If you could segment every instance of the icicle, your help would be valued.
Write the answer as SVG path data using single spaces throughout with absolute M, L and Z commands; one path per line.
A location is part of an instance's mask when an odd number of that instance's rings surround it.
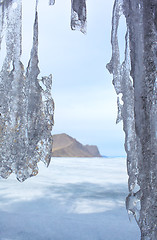
M 71 26 L 72 30 L 76 30 L 75 29 L 79 30 L 84 33 L 86 32 L 86 0 L 71 0 Z
M 4 13 L 5 15 L 3 5 L 2 3 L 4 2 L 0 2 L 0 51 L 1 49 L 1 45 L 3 37 L 4 27 Z
M 54 5 L 55 4 L 55 0 L 49 0 L 49 5 Z
M 126 37 L 126 44 L 125 57 L 124 62 L 120 65 L 120 57 L 118 39 L 117 35 L 118 33 L 118 26 L 120 17 L 122 13 L 122 8 L 123 2 L 118 0 L 114 4 L 113 16 L 112 25 L 113 23 L 112 32 L 112 41 L 111 39 L 112 47 L 112 52 L 113 54 L 110 63 L 106 66 L 112 74 L 113 72 L 113 78 L 114 78 L 113 82 L 117 95 L 122 94 L 123 105 L 119 102 L 119 96 L 117 100 L 118 106 L 118 111 L 117 124 L 123 118 L 123 127 L 126 135 L 125 142 L 125 148 L 127 153 L 128 171 L 130 177 L 129 180 L 129 188 L 132 192 L 136 181 L 137 171 L 137 165 L 138 159 L 136 150 L 137 148 L 137 143 L 135 132 L 134 109 L 134 92 L 131 80 L 130 79 L 130 61 L 129 38 L 129 34 L 127 30 Z
M 0 92 L 1 96 L 0 101 L 0 153 L 1 157 L 0 166 L 0 176 L 6 178 L 13 172 L 16 174 L 19 181 L 23 181 L 29 177 L 36 175 L 38 171 L 37 162 L 41 160 L 48 165 L 50 161 L 52 153 L 52 138 L 51 133 L 53 122 L 53 118 L 54 104 L 51 96 L 52 76 L 44 77 L 40 80 L 38 80 L 39 69 L 38 66 L 38 14 L 37 10 L 38 0 L 36 0 L 35 16 L 33 42 L 30 58 L 26 72 L 21 61 L 22 45 L 22 0 L 12 0 L 4 1 L 0 0 L 0 49 L 2 40 L 5 36 L 6 53 L 0 74 Z M 72 0 L 72 19 L 71 23 L 72 29 L 79 29 L 83 32 L 85 32 L 86 19 L 86 5 L 85 0 Z M 54 4 L 56 0 L 49 0 L 50 5 Z
M 107 66 L 108 70 L 113 74 L 113 82 L 117 95 L 122 94 L 123 104 L 120 104 L 119 96 L 117 101 L 119 110 L 117 122 L 123 118 L 123 126 L 125 133 L 125 149 L 127 153 L 127 163 L 129 179 L 128 184 L 130 192 L 126 200 L 126 206 L 129 213 L 133 213 L 141 231 L 141 240 L 156 240 L 157 232 L 157 203 L 157 163 L 157 105 L 157 74 L 156 69 L 157 63 L 156 50 L 157 34 L 156 21 L 157 17 L 156 12 L 156 1 L 153 0 L 151 4 L 143 0 L 138 1 L 116 0 L 114 4 L 112 26 L 112 36 L 111 40 L 112 46 L 112 57 L 110 62 Z M 122 13 L 123 12 L 126 18 L 127 25 L 125 57 L 124 62 L 120 65 L 120 60 L 117 32 L 118 30 L 119 19 Z
M 79 30 L 83 33 L 86 33 L 86 0 L 71 0 L 71 29 L 74 30 Z M 55 4 L 55 0 L 49 0 L 49 5 L 53 5 Z
M 36 10 L 34 26 L 33 45 L 30 58 L 27 69 L 26 74 L 24 74 L 24 67 L 20 61 L 21 55 L 21 19 L 22 0 L 14 0 L 14 7 L 12 4 L 5 6 L 5 10 L 4 13 L 6 17 L 5 20 L 7 25 L 6 40 L 6 54 L 0 75 L 0 92 L 1 96 L 0 101 L 0 153 L 1 157 L 0 166 L 0 176 L 6 178 L 13 172 L 15 173 L 19 181 L 23 181 L 31 176 L 35 176 L 38 172 L 37 162 L 41 160 L 47 165 L 49 164 L 52 153 L 52 138 L 51 133 L 53 122 L 53 114 L 54 104 L 51 96 L 52 76 L 41 78 L 45 86 L 45 90 L 44 91 L 40 85 L 40 80 L 37 79 L 39 73 L 38 62 L 38 21 L 37 4 L 36 6 Z M 14 65 L 10 72 L 10 65 Z
M 140 195 L 140 191 L 138 192 L 134 194 L 135 193 L 130 193 L 126 199 L 126 208 L 128 212 L 128 214 L 133 214 L 133 217 L 134 215 L 136 221 L 138 222 L 136 223 L 139 223 L 140 215 L 140 211 L 141 207 L 140 204 L 140 200 L 141 196 Z

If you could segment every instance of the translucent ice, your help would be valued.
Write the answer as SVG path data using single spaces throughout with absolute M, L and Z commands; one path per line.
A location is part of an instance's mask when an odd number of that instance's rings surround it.
M 1 41 L 3 36 L 2 32 L 5 32 L 6 53 L 0 74 L 0 143 L 0 154 L 1 158 L 0 165 L 0 176 L 6 178 L 13 172 L 15 173 L 19 181 L 23 181 L 28 177 L 36 175 L 38 172 L 37 162 L 41 160 L 48 165 L 50 161 L 52 153 L 52 138 L 51 133 L 53 122 L 53 101 L 51 95 L 52 76 L 42 78 L 42 80 L 38 80 L 39 69 L 38 66 L 38 20 L 37 5 L 36 8 L 34 26 L 33 44 L 27 69 L 26 72 L 20 59 L 22 51 L 22 36 L 21 32 L 22 26 L 22 0 L 9 1 L 1 2 L 0 7 L 0 25 Z M 42 81 L 45 86 L 44 91 L 38 81 Z M 6 31 L 3 30 L 5 26 Z
M 86 33 L 86 0 L 71 0 L 71 29 L 74 30 L 79 30 L 84 33 Z M 55 0 L 49 0 L 49 5 L 53 5 L 55 4 Z
M 84 33 L 86 32 L 86 0 L 71 0 L 71 27 L 73 30 L 77 29 Z
M 125 133 L 125 147 L 127 154 L 127 163 L 129 179 L 128 184 L 130 193 L 126 200 L 126 204 L 128 212 L 132 212 L 141 230 L 141 240 L 156 240 L 157 232 L 157 161 L 157 140 L 156 136 L 157 130 L 157 93 L 156 89 L 157 83 L 157 29 L 157 1 L 153 0 L 149 2 L 145 0 L 134 0 L 130 1 L 126 0 L 115 0 L 113 12 L 112 29 L 112 37 L 111 41 L 112 45 L 112 57 L 110 62 L 107 66 L 108 70 L 113 74 L 113 82 L 117 94 L 122 94 L 123 105 L 120 102 L 119 96 L 117 101 L 118 105 L 118 116 L 117 123 L 123 118 L 123 126 Z M 124 14 L 126 18 L 127 29 L 126 30 L 126 46 L 124 63 L 120 64 L 120 57 L 118 41 L 118 30 L 119 20 L 122 14 Z
M 55 4 L 55 0 L 49 0 L 49 5 L 54 5 Z
M 19 181 L 23 181 L 29 177 L 36 175 L 38 171 L 37 162 L 41 160 L 48 165 L 50 161 L 52 153 L 52 137 L 51 132 L 53 124 L 53 118 L 54 104 L 51 96 L 52 76 L 44 77 L 39 80 L 38 77 L 39 72 L 38 63 L 38 11 L 37 13 L 38 0 L 36 0 L 35 17 L 33 35 L 33 44 L 28 65 L 26 71 L 21 61 L 22 47 L 22 0 L 0 0 L 0 49 L 3 42 L 3 50 L 5 54 L 0 75 L 0 149 L 1 160 L 0 161 L 0 176 L 6 178 L 13 172 L 15 173 Z M 71 5 L 72 10 L 71 25 L 71 29 L 78 29 L 85 33 L 86 19 L 86 0 L 72 0 Z M 53 5 L 56 0 L 49 0 L 49 5 Z

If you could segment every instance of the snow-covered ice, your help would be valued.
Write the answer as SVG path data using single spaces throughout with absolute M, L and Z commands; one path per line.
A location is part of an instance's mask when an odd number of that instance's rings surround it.
M 48 169 L 41 162 L 39 165 L 40 170 L 38 176 L 28 179 L 22 183 L 18 182 L 13 174 L 6 180 L 0 178 L 0 240 L 127 240 L 136 240 L 140 239 L 140 233 L 134 219 L 130 222 L 125 208 L 125 199 L 127 195 L 127 178 L 125 158 L 85 158 L 81 159 L 77 158 L 53 158 Z

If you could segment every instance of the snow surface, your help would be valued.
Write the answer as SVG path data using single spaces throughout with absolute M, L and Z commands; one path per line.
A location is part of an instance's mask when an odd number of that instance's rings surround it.
M 0 190 L 0 240 L 127 240 L 136 240 L 140 239 L 140 233 L 134 219 L 130 222 L 125 208 L 125 199 L 127 195 L 127 179 L 125 158 L 80 158 L 53 158 L 49 168 L 46 168 L 43 163 L 39 164 L 40 169 L 39 174 L 35 177 L 27 179 L 24 183 L 19 183 L 13 174 L 7 180 L 1 179 Z

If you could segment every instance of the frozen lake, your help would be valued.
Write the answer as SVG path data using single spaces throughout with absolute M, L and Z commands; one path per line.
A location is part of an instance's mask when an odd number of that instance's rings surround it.
M 23 183 L 19 183 L 13 176 L 6 180 L 0 179 L 0 240 L 140 240 L 140 232 L 133 218 L 130 223 L 125 207 L 125 198 L 127 195 L 127 179 L 125 159 L 121 158 L 53 158 L 49 168 L 46 168 L 43 163 L 39 164 L 40 170 L 37 176 L 27 180 Z

